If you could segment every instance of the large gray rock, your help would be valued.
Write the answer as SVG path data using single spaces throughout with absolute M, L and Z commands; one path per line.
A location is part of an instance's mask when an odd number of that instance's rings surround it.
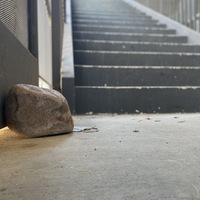
M 25 135 L 29 137 L 38 137 L 48 135 L 52 135 L 72 132 L 74 126 L 73 121 L 69 107 L 67 102 L 63 95 L 58 92 L 54 90 L 50 90 L 30 85 L 21 84 L 17 84 L 10 89 L 8 95 L 6 103 L 6 119 L 8 127 L 12 130 L 20 134 Z

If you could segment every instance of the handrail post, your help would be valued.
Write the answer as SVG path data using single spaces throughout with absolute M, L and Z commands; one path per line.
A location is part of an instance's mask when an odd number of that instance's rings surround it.
M 160 13 L 163 13 L 163 0 L 160 0 Z

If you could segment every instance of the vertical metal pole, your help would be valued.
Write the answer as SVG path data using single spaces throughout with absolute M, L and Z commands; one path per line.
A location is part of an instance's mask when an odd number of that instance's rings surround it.
M 54 0 L 51 2 L 52 12 L 52 62 L 53 70 L 52 68 L 53 76 L 52 78 L 53 82 L 53 89 L 60 91 L 60 71 L 62 55 L 62 45 L 63 39 L 62 41 L 63 35 L 63 27 L 64 21 L 63 14 L 64 16 L 63 9 L 63 4 L 62 0 Z
M 180 4 L 181 2 L 179 0 L 178 5 L 178 11 L 177 9 L 178 16 L 178 20 L 176 21 L 181 22 L 181 17 Z
M 28 0 L 28 20 L 29 18 L 28 25 L 28 38 L 29 42 L 28 47 L 30 52 L 37 58 L 38 58 L 38 26 L 37 21 L 38 23 L 37 10 L 37 0 L 33 1 L 32 0 Z
M 197 12 L 197 16 L 198 20 L 197 18 L 198 22 L 198 27 L 199 25 L 198 29 L 198 32 L 200 32 L 200 2 L 198 0 L 197 3 L 198 1 Z
M 183 6 L 184 2 L 183 1 L 185 0 L 181 0 L 181 23 L 184 24 L 184 13 L 183 15 L 184 11 L 184 4 Z
M 192 0 L 192 27 L 195 31 L 195 0 Z
M 198 0 L 195 0 L 195 6 L 194 19 L 194 27 L 197 32 L 197 20 L 198 6 Z
M 64 22 L 66 23 L 67 22 L 66 9 L 66 0 L 63 0 L 64 6 Z
M 160 9 L 159 7 L 160 13 L 163 13 L 162 6 L 163 1 L 161 0 L 160 1 L 159 5 Z
M 192 25 L 191 27 L 192 23 L 192 14 L 191 16 L 192 11 L 191 0 L 189 0 L 189 26 L 191 29 Z
M 168 7 L 168 11 L 167 16 L 171 18 L 171 0 L 169 0 Z
M 185 23 L 187 27 L 188 25 L 188 0 L 187 0 L 184 2 L 185 6 Z
M 195 0 L 191 0 L 192 2 L 192 29 L 196 30 L 194 29 L 196 29 L 195 26 Z
M 178 20 L 178 16 L 177 9 L 178 11 L 177 7 L 178 8 L 177 4 L 177 0 L 175 0 L 174 9 L 174 18 L 177 22 Z
M 173 4 L 172 6 L 173 2 L 172 1 L 174 0 L 170 0 L 170 18 L 174 19 L 173 18 Z
M 174 0 L 171 0 L 171 18 L 174 19 L 174 5 L 173 7 L 174 3 Z
M 187 20 L 186 17 L 187 19 L 187 15 L 186 12 L 187 14 L 186 8 L 186 4 L 185 0 L 183 0 L 183 2 L 182 7 L 183 5 L 182 9 L 183 23 L 185 25 L 187 25 Z

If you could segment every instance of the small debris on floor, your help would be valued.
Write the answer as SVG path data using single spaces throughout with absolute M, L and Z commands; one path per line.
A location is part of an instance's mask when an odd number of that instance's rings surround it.
M 184 121 L 178 121 L 178 123 L 184 123 L 186 121 L 182 120 Z
M 73 130 L 73 132 L 83 132 L 87 133 L 98 132 L 98 129 L 95 127 L 89 127 L 79 126 L 75 126 Z
M 156 120 L 153 122 L 161 122 L 161 120 Z
M 86 112 L 88 113 L 84 113 L 87 115 L 93 115 L 93 112 Z
M 138 132 L 140 131 L 136 129 L 134 130 L 132 131 L 134 132 Z

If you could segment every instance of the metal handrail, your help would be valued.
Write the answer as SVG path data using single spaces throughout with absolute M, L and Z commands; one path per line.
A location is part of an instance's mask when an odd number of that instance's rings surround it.
M 160 13 L 184 25 L 198 32 L 200 32 L 200 1 L 198 0 L 134 0 Z

